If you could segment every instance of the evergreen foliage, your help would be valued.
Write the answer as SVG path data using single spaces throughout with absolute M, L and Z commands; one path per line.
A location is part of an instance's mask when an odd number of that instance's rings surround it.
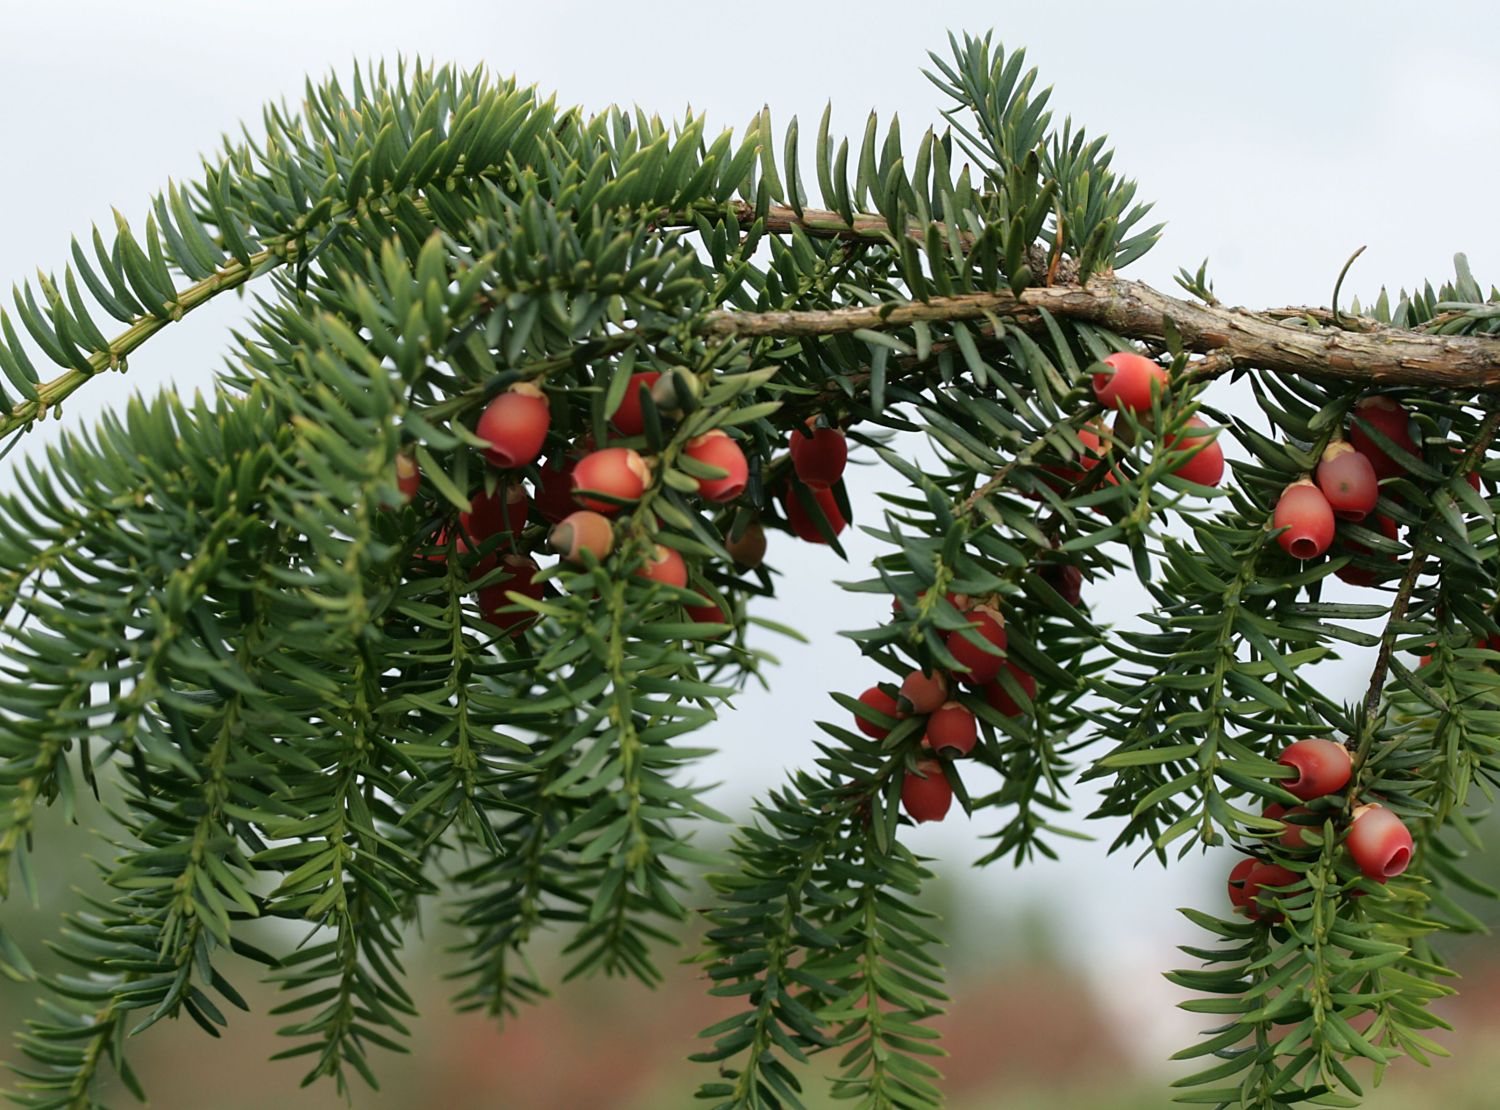
M 1071 835 L 1069 779 L 1098 778 L 1122 848 L 1162 859 L 1227 841 L 1303 876 L 1275 899 L 1283 921 L 1187 910 L 1208 937 L 1176 979 L 1218 1026 L 1185 1053 L 1209 1064 L 1180 1082 L 1186 1102 L 1223 1106 L 1349 1105 L 1393 1057 L 1437 1054 L 1428 1002 L 1453 990 L 1431 936 L 1480 926 L 1454 899 L 1477 839 L 1471 787 L 1486 792 L 1499 766 L 1495 503 L 1471 487 L 1500 422 L 1484 389 L 1398 389 L 1421 431 L 1417 455 L 1371 433 L 1402 465 L 1378 504 L 1405 536 L 1340 527 L 1367 552 L 1297 564 L 1275 545 L 1269 522 L 1279 491 L 1312 468 L 1366 389 L 1331 366 L 1291 376 L 1228 360 L 1191 361 L 1169 321 L 1154 341 L 1044 309 L 943 311 L 966 296 L 1108 277 L 1147 251 L 1158 235 L 1102 140 L 1053 119 L 1022 54 L 967 36 L 932 64 L 947 123 L 908 147 L 895 120 L 837 140 L 825 112 L 806 167 L 795 120 L 780 134 L 763 112 L 737 135 L 614 108 L 594 117 L 482 72 L 400 65 L 308 86 L 301 113 L 269 107 L 261 139 L 227 143 L 196 181 L 157 196 L 144 226 L 73 243 L 71 265 L 21 288 L 0 321 L 0 428 L 17 436 L 200 303 L 263 275 L 256 314 L 208 396 L 144 399 L 11 470 L 16 491 L 0 499 L 4 706 L 0 714 L 0 882 L 34 892 L 36 814 L 46 805 L 78 811 L 106 772 L 122 784 L 100 895 L 70 915 L 57 943 L 71 970 L 45 977 L 47 1000 L 23 1038 L 12 1098 L 34 1108 L 96 1106 L 114 1078 L 140 1096 L 126 1053 L 134 1034 L 185 1015 L 216 1036 L 242 998 L 220 969 L 227 951 L 255 958 L 285 991 L 287 1049 L 316 1077 L 376 1082 L 376 1050 L 399 1050 L 415 1013 L 400 963 L 406 925 L 440 896 L 455 858 L 456 1005 L 503 1015 L 547 993 L 527 954 L 542 929 L 564 934 L 570 971 L 657 980 L 662 949 L 686 928 L 685 872 L 707 866 L 715 896 L 701 958 L 714 993 L 739 1000 L 737 1012 L 704 1032 L 702 1100 L 716 1107 L 800 1107 L 805 1061 L 831 1053 L 834 1096 L 873 1108 L 941 1105 L 930 1019 L 945 1001 L 934 924 L 920 902 L 926 867 L 902 842 L 901 781 L 920 756 L 920 721 L 903 720 L 882 740 L 826 722 L 818 759 L 764 799 L 724 860 L 694 847 L 694 826 L 719 819 L 690 773 L 716 718 L 765 661 L 744 639 L 774 574 L 736 566 L 724 547 L 757 522 L 784 529 L 790 497 L 836 548 L 836 528 L 788 472 L 787 432 L 821 415 L 892 472 L 880 519 L 863 524 L 889 548 L 854 588 L 900 602 L 890 622 L 851 636 L 896 681 L 913 668 L 956 667 L 947 636 L 970 625 L 946 594 L 992 599 L 1005 614 L 1010 658 L 1039 684 L 1013 717 L 965 693 L 983 728 L 973 758 L 1001 776 L 997 791 L 970 797 L 954 764 L 944 771 L 990 845 L 983 861 L 1031 862 Z M 646 495 L 621 509 L 609 558 L 547 567 L 544 597 L 508 596 L 536 622 L 512 637 L 477 600 L 509 580 L 495 557 L 538 547 L 542 525 L 469 543 L 457 516 L 515 477 L 485 464 L 473 425 L 484 404 L 518 381 L 539 385 L 551 404 L 550 461 L 584 438 L 634 447 L 654 461 Z M 1408 821 L 1419 845 L 1411 870 L 1383 885 L 1361 876 L 1340 847 L 1341 810 L 1328 802 L 1311 850 L 1284 850 L 1263 804 L 1293 803 L 1277 753 L 1305 736 L 1345 738 L 1356 759 L 1347 805 L 1376 796 Z M 1500 293 L 1483 293 L 1461 260 L 1454 283 L 1289 326 L 1486 337 L 1500 329 Z M 1104 431 L 1088 378 L 1135 337 L 1172 362 L 1172 389 Z M 1141 628 L 1113 631 L 1062 594 L 1053 571 L 1067 564 L 1089 579 L 1134 572 L 1154 600 Z M 729 429 L 751 459 L 747 494 L 726 506 L 699 500 L 689 439 Z M 1176 441 L 1198 415 L 1249 451 L 1223 496 L 1173 475 L 1194 449 Z M 1368 698 L 1341 705 L 1302 669 L 1348 645 L 1379 649 Z M 634 373 L 678 375 L 684 412 L 645 402 L 640 436 L 608 430 Z M 1210 408 L 1205 390 L 1229 366 L 1253 385 L 1259 418 Z M 1325 579 L 1351 562 L 1388 583 L 1360 604 L 1325 599 Z M 687 589 L 636 576 L 658 543 L 682 553 L 692 572 Z M 298 922 L 305 943 L 266 953 L 243 939 L 248 921 Z M 925 433 L 940 462 L 928 471 L 890 444 L 893 432 Z M 420 464 L 422 490 L 405 504 L 394 479 L 400 454 Z M 843 328 L 829 314 L 873 305 L 875 325 Z M 684 611 L 707 597 L 727 616 L 727 630 Z M 1107 453 L 1097 466 L 1079 435 L 1098 428 Z M 7 970 L 31 975 L 23 953 L 3 942 Z M 1212 304 L 1203 269 L 1182 284 Z

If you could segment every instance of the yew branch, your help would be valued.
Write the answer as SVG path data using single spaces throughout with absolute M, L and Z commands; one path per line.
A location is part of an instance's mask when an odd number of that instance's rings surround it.
M 1015 294 L 1008 290 L 830 310 L 754 312 L 722 311 L 711 315 L 706 330 L 715 337 L 803 337 L 869 330 L 894 330 L 920 322 L 947 322 L 1001 316 L 1025 325 L 1038 321 L 1040 308 L 1056 316 L 1101 324 L 1126 337 L 1162 344 L 1170 321 L 1190 351 L 1214 355 L 1230 364 L 1283 374 L 1349 381 L 1374 386 L 1408 385 L 1476 391 L 1500 388 L 1500 338 L 1442 336 L 1382 326 L 1367 318 L 1346 318 L 1350 327 L 1326 326 L 1333 318 L 1327 310 L 1279 308 L 1262 312 L 1189 302 L 1114 275 L 1100 275 L 1084 283 L 1032 287 Z M 796 226 L 812 237 L 891 241 L 890 229 L 880 218 L 860 217 L 851 225 L 832 212 L 777 208 L 760 217 L 766 230 L 777 234 Z M 747 210 L 739 214 L 747 222 L 755 217 Z

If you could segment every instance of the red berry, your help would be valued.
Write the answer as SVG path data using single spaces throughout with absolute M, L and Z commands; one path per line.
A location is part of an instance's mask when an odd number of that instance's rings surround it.
M 936 754 L 944 758 L 957 758 L 968 754 L 977 743 L 978 735 L 977 720 L 972 712 L 957 702 L 950 701 L 943 704 L 928 717 L 924 743 Z
M 1244 885 L 1250 871 L 1258 862 L 1254 857 L 1247 857 L 1237 862 L 1228 874 L 1228 897 L 1234 909 L 1242 909 L 1247 907 L 1249 899 Z
M 920 670 L 915 670 L 908 675 L 901 686 L 898 704 L 902 716 L 919 715 L 932 713 L 947 701 L 950 688 L 946 676 L 939 670 L 926 675 Z
M 1377 804 L 1366 804 L 1355 809 L 1346 839 L 1346 845 L 1353 861 L 1367 877 L 1382 881 L 1401 874 L 1409 865 L 1414 847 L 1412 834 L 1393 812 Z
M 1002 668 L 1008 640 L 1002 615 L 996 610 L 986 606 L 973 610 L 968 614 L 971 628 L 987 644 L 995 649 L 994 654 L 973 642 L 964 631 L 958 630 L 949 633 L 946 640 L 946 648 L 960 664 L 959 676 L 966 684 L 981 685 L 993 681 Z
M 1179 436 L 1167 436 L 1166 447 L 1173 449 L 1190 449 L 1203 442 L 1208 441 L 1197 454 L 1176 468 L 1172 473 L 1177 477 L 1205 486 L 1217 486 L 1222 478 L 1225 467 L 1223 450 L 1216 439 L 1210 440 L 1208 436 L 1186 434 Z M 1197 417 L 1190 417 L 1187 422 L 1187 427 L 1195 429 L 1209 427 L 1206 423 Z
M 587 551 L 593 554 L 594 558 L 602 561 L 609 554 L 613 544 L 613 529 L 609 520 L 601 514 L 587 510 L 580 510 L 574 512 L 554 526 L 549 536 L 549 544 L 566 560 L 577 563 L 582 561 L 583 552 Z
M 733 500 L 742 494 L 748 481 L 748 463 L 743 451 L 735 440 L 722 430 L 715 429 L 689 440 L 684 449 L 684 454 L 697 461 L 726 471 L 726 476 L 719 478 L 698 478 L 698 493 L 707 500 L 714 502 L 725 502 Z
M 524 530 L 530 506 L 530 499 L 523 485 L 517 482 L 509 482 L 491 494 L 480 493 L 471 499 L 472 511 L 459 514 L 459 524 L 477 546 L 492 536 L 504 533 L 514 534 Z
M 1090 471 L 1107 459 L 1113 447 L 1100 433 L 1096 425 L 1080 428 L 1076 434 L 1084 448 L 1079 460 L 1085 471 Z M 1105 480 L 1110 484 L 1118 484 L 1118 479 L 1112 467 Z M 1074 470 L 1070 479 L 1076 481 L 1083 476 Z
M 610 419 L 616 429 L 624 436 L 637 436 L 644 432 L 644 421 L 642 411 L 642 394 L 650 392 L 652 386 L 662 376 L 659 372 L 647 371 L 633 374 L 627 386 L 622 400 Z
M 725 548 L 735 563 L 748 569 L 758 568 L 763 561 L 766 552 L 767 542 L 764 528 L 757 522 L 751 522 L 737 538 L 731 537 L 725 539 Z
M 1010 717 L 1022 716 L 1027 711 L 1012 695 L 997 675 L 997 679 L 984 686 L 981 692 L 988 704 L 999 712 Z M 1022 670 L 1011 661 L 1006 660 L 1003 668 L 1014 680 L 1029 701 L 1034 700 L 1037 692 L 1037 683 L 1033 676 Z
M 1056 562 L 1048 562 L 1042 567 L 1041 576 L 1069 605 L 1080 606 L 1083 577 L 1082 569 L 1072 564 Z
M 804 507 L 795 489 L 789 485 L 784 495 L 784 505 L 789 524 L 794 534 L 806 542 L 817 544 L 826 543 L 813 518 Z M 835 536 L 842 532 L 848 523 L 844 520 L 831 489 L 809 490 Z
M 1382 578 L 1388 576 L 1378 571 L 1348 563 L 1336 570 L 1335 575 L 1344 581 L 1357 586 L 1374 586 Z M 1392 519 L 1381 514 L 1376 514 L 1373 519 L 1375 529 L 1390 540 L 1396 540 L 1398 536 L 1398 527 Z M 1350 552 L 1362 555 L 1371 555 L 1371 549 L 1351 537 L 1344 536 L 1342 542 Z M 1385 559 L 1393 565 L 1396 561 L 1396 555 L 1388 554 Z M 1363 523 L 1369 527 L 1369 517 Z
M 704 605 L 684 605 L 684 612 L 693 621 L 697 623 L 714 624 L 726 624 L 730 622 L 720 605 L 709 599 Z
M 1132 352 L 1119 352 L 1103 360 L 1113 371 L 1093 374 L 1092 384 L 1096 397 L 1105 408 L 1120 408 L 1138 412 L 1150 412 L 1153 390 L 1159 395 L 1166 389 L 1167 371 L 1157 363 Z
M 539 572 L 539 566 L 531 559 L 513 554 L 505 554 L 499 563 L 508 573 L 508 577 L 478 590 L 478 602 L 481 614 L 487 622 L 512 635 L 518 635 L 538 617 L 534 611 L 517 606 L 506 596 L 510 591 L 539 601 L 544 595 L 546 584 L 533 581 Z
M 954 794 L 953 789 L 946 778 L 941 764 L 935 760 L 923 760 L 917 764 L 917 771 L 905 773 L 901 790 L 902 806 L 915 822 L 941 821 L 950 809 Z
M 1096 421 L 1078 429 L 1076 434 L 1083 448 L 1077 460 L 1082 470 L 1069 466 L 1053 464 L 1043 464 L 1041 469 L 1062 479 L 1069 484 L 1079 482 L 1087 473 L 1108 457 L 1111 447 L 1100 433 L 1103 426 Z M 1112 470 L 1107 476 L 1109 484 L 1118 484 L 1118 479 Z M 1056 485 L 1048 483 L 1051 488 L 1058 489 Z
M 1378 479 L 1370 459 L 1346 442 L 1341 441 L 1330 444 L 1324 452 L 1316 471 L 1316 481 L 1334 512 L 1341 519 L 1360 522 L 1374 508 L 1379 496 Z
M 534 501 L 535 507 L 544 520 L 554 525 L 576 509 L 572 493 L 572 474 L 575 464 L 573 460 L 561 457 L 553 457 L 539 467 L 540 477 Z
M 673 549 L 657 543 L 652 554 L 645 562 L 638 572 L 638 576 L 654 581 L 677 587 L 686 587 L 688 577 L 686 564 L 681 554 Z
M 1322 820 L 1309 820 L 1311 812 L 1307 807 L 1299 806 L 1288 808 L 1276 806 L 1267 806 L 1264 815 L 1282 820 L 1285 828 L 1278 838 L 1281 846 L 1295 850 L 1311 847 L 1304 839 L 1304 832 L 1310 828 L 1321 829 Z M 1279 811 L 1273 814 L 1273 808 Z
M 1309 559 L 1319 556 L 1327 550 L 1333 539 L 1335 528 L 1333 512 L 1323 493 L 1308 480 L 1302 479 L 1285 488 L 1277 504 L 1273 517 L 1273 528 L 1283 530 L 1275 537 L 1279 545 L 1296 559 Z
M 1410 433 L 1410 416 L 1401 405 L 1388 397 L 1376 395 L 1362 399 L 1355 405 L 1348 439 L 1358 451 L 1367 456 L 1379 478 L 1390 478 L 1405 473 L 1405 467 L 1377 444 L 1361 423 L 1367 424 L 1382 434 L 1395 446 L 1415 456 L 1419 454 L 1417 446 Z
M 945 592 L 944 597 L 948 604 L 962 612 L 968 608 L 970 599 L 967 595 L 951 592 Z M 899 597 L 892 597 L 892 614 L 899 614 L 904 608 Z M 925 590 L 919 594 L 919 599 L 925 599 L 929 591 Z
M 404 453 L 396 455 L 395 462 L 396 485 L 404 502 L 409 502 L 414 498 L 420 487 L 420 471 L 417 463 L 414 458 Z
M 1349 751 L 1344 745 L 1327 739 L 1309 739 L 1295 742 L 1282 751 L 1276 762 L 1298 770 L 1298 777 L 1291 780 L 1282 780 L 1279 784 L 1290 793 L 1304 801 L 1325 796 L 1343 789 L 1350 777 L 1352 764 Z
M 550 425 L 550 412 L 547 400 L 538 388 L 528 383 L 519 383 L 493 399 L 481 414 L 475 429 L 477 436 L 491 444 L 484 454 L 498 466 L 512 468 L 528 465 L 536 459 L 540 452 Z
M 887 693 L 878 686 L 873 686 L 860 695 L 858 700 L 869 708 L 890 718 L 900 717 L 896 698 Z M 856 715 L 856 725 L 861 732 L 875 740 L 883 740 L 891 730 L 865 718 Z
M 1263 905 L 1259 900 L 1265 887 L 1285 887 L 1300 882 L 1300 875 L 1280 865 L 1256 861 L 1244 876 L 1244 893 L 1246 914 L 1253 920 L 1268 919 L 1279 920 L 1281 913 L 1268 905 Z
M 847 441 L 843 432 L 833 427 L 812 427 L 810 422 L 808 435 L 799 430 L 792 432 L 789 445 L 791 459 L 795 473 L 804 484 L 813 489 L 825 489 L 836 483 L 841 477 L 846 465 L 848 452 Z
M 614 514 L 621 508 L 621 503 L 638 501 L 650 479 L 650 472 L 645 462 L 637 452 L 629 448 L 615 447 L 594 451 L 579 460 L 572 472 L 574 499 L 585 508 L 601 513 Z M 614 500 L 602 500 L 587 494 L 601 494 Z

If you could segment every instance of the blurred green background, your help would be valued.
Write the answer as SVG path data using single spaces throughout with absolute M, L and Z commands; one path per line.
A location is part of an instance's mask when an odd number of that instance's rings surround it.
M 443 976 L 457 965 L 445 950 L 461 938 L 441 922 L 435 901 L 408 946 L 408 982 L 423 1014 L 413 1023 L 410 1055 L 375 1053 L 381 1091 L 355 1086 L 347 1103 L 327 1081 L 299 1090 L 303 1062 L 268 1060 L 289 1043 L 276 1036 L 277 1019 L 266 1014 L 281 998 L 257 979 L 257 966 L 229 958 L 222 965 L 255 1012 L 231 1011 L 227 1036 L 213 1040 L 188 1020 L 160 1023 L 130 1046 L 131 1059 L 155 1106 L 184 1110 L 254 1110 L 273 1105 L 291 1110 L 502 1107 L 506 1110 L 660 1110 L 693 1105 L 692 1091 L 708 1069 L 686 1062 L 699 1030 L 730 1011 L 709 996 L 695 966 L 681 962 L 695 947 L 662 953 L 666 982 L 654 991 L 625 980 L 585 979 L 558 987 L 553 997 L 501 1024 L 479 1015 L 452 1013 Z M 983 883 L 1004 882 L 1009 869 L 978 872 L 941 871 L 924 902 L 943 915 L 952 1007 L 937 1023 L 950 1056 L 939 1063 L 953 1110 L 1141 1110 L 1169 1105 L 1169 1047 L 1185 1047 L 1198 1020 L 1172 1011 L 1173 987 L 1149 1005 L 1121 993 L 1132 989 L 1095 976 L 1058 941 L 1069 935 L 1057 903 L 1033 898 L 1010 906 L 977 895 Z M 1402 1060 L 1366 1103 L 1376 1110 L 1490 1110 L 1500 1104 L 1500 1060 L 1486 1049 L 1500 1031 L 1500 953 L 1483 938 L 1453 938 L 1446 947 L 1463 971 L 1459 995 L 1438 1007 L 1457 1029 L 1438 1036 L 1457 1056 L 1428 1070 Z M 0 915 L 0 923 L 46 968 L 45 942 L 63 912 L 94 882 L 87 856 L 104 842 L 50 814 L 39 835 L 51 846 L 38 872 L 44 909 L 33 910 L 13 900 Z M 0 981 L 0 1036 L 8 1041 L 35 1002 L 32 984 Z M 1206 882 L 1193 904 L 1222 909 L 1222 886 Z M 832 1108 L 816 1075 L 808 1075 L 811 1107 Z M 560 973 L 556 946 L 535 951 L 541 965 Z M 1142 908 L 1116 901 L 1111 908 L 1124 925 Z M 280 947 L 301 937 L 282 923 L 273 923 Z M 1169 1027 L 1176 1038 L 1164 1052 L 1156 1024 Z M 115 1084 L 110 1105 L 129 1104 L 129 1096 Z M 1472 906 L 1489 922 L 1500 916 L 1492 906 Z M 1500 879 L 1500 861 L 1490 857 L 1488 881 Z M 1139 972 L 1159 981 L 1160 966 Z

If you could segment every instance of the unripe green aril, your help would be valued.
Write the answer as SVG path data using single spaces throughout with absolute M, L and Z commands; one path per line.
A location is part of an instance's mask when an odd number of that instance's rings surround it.
M 676 368 L 662 374 L 652 386 L 651 397 L 658 410 L 663 414 L 675 418 L 696 407 L 702 388 L 697 376 L 682 368 Z

